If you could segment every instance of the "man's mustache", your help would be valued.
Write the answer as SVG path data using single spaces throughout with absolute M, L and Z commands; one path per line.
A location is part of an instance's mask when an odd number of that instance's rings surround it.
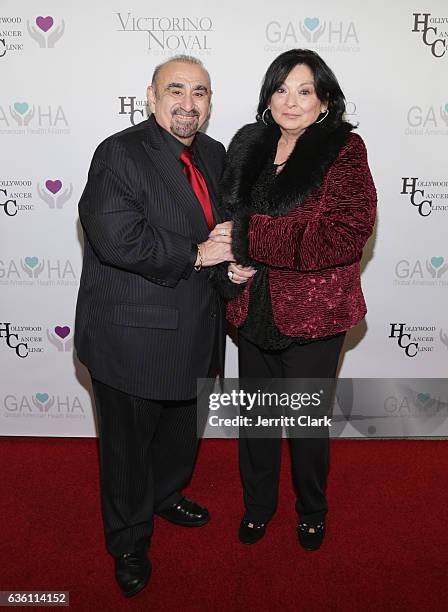
M 190 111 L 186 111 L 180 108 L 176 108 L 172 113 L 173 117 L 175 115 L 182 115 L 188 117 L 199 117 L 199 113 L 198 111 L 194 109 Z

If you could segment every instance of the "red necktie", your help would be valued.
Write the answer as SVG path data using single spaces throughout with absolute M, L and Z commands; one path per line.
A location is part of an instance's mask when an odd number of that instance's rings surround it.
M 205 180 L 200 172 L 193 162 L 191 150 L 185 147 L 184 148 L 179 159 L 184 163 L 183 171 L 198 199 L 202 207 L 209 230 L 212 230 L 215 225 L 213 215 L 210 197 Z

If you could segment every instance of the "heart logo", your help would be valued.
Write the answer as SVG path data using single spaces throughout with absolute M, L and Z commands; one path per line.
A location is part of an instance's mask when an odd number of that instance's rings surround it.
M 23 115 L 28 111 L 29 107 L 28 103 L 24 102 L 17 102 L 14 104 L 14 108 L 19 114 Z
M 48 393 L 36 393 L 36 398 L 40 403 L 44 403 L 48 401 L 49 397 Z
M 47 180 L 45 183 L 47 190 L 54 194 L 58 193 L 62 187 L 62 182 L 59 180 Z
M 65 339 L 70 333 L 70 327 L 66 326 L 56 326 L 54 329 L 55 332 L 60 338 Z
M 424 393 L 419 393 L 418 396 L 417 395 L 419 401 L 423 404 L 427 402 L 430 398 L 430 394 Z
M 36 19 L 36 25 L 45 33 L 53 26 L 54 22 L 53 18 L 50 16 L 43 17 L 39 15 Z
M 443 263 L 444 262 L 444 258 L 442 257 L 432 257 L 431 259 L 431 263 L 434 268 L 439 268 Z
M 312 18 L 307 17 L 304 21 L 305 26 L 311 31 L 313 31 L 318 27 L 320 20 L 319 22 L 319 18 L 316 17 Z
M 38 261 L 38 257 L 32 256 L 34 257 L 27 257 L 25 258 L 25 262 L 28 267 L 33 268 L 37 266 L 39 259 Z
M 445 111 L 448 112 L 448 103 L 446 103 L 445 106 Z

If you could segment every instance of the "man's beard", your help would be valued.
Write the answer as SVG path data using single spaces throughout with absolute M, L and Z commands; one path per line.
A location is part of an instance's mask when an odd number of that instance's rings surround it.
M 195 110 L 187 112 L 178 109 L 173 112 L 171 125 L 170 128 L 173 134 L 181 138 L 188 138 L 195 135 L 198 129 L 199 119 L 199 113 Z M 178 118 L 178 114 L 188 118 L 190 119 L 182 119 Z

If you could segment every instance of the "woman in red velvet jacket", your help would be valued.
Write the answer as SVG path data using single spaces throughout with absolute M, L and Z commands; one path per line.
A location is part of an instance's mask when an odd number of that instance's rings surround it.
M 345 109 L 344 96 L 332 71 L 317 54 L 309 50 L 291 50 L 277 57 L 268 69 L 260 93 L 257 121 L 240 129 L 231 142 L 222 183 L 223 200 L 233 220 L 232 249 L 236 261 L 228 266 L 228 278 L 221 283 L 228 302 L 227 319 L 239 329 L 239 361 L 241 378 L 334 378 L 346 331 L 364 318 L 366 309 L 360 282 L 360 263 L 363 247 L 371 234 L 375 219 L 376 193 L 367 161 L 366 148 L 360 136 L 352 133 L 353 126 L 342 120 Z M 239 537 L 243 543 L 254 543 L 262 537 L 276 509 L 280 466 L 281 438 L 240 437 L 240 463 L 246 511 L 240 525 Z M 321 436 L 290 437 L 293 479 L 297 490 L 298 535 L 300 544 L 308 550 L 318 549 L 324 537 L 327 506 L 325 493 L 329 460 L 328 427 Z M 220 240 L 218 230 L 212 236 Z

